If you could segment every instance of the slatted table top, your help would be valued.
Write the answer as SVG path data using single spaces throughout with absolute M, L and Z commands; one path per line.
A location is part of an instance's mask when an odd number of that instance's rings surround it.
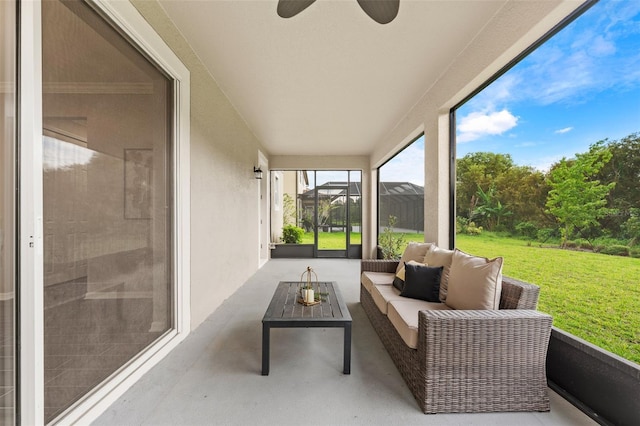
M 314 291 L 317 293 L 323 293 L 322 302 L 312 306 L 305 306 L 297 301 L 301 298 L 300 289 L 303 284 L 299 282 L 281 281 L 278 285 L 270 304 L 263 318 L 263 322 L 313 322 L 351 322 L 351 317 L 340 292 L 335 282 L 318 282 L 313 284 Z

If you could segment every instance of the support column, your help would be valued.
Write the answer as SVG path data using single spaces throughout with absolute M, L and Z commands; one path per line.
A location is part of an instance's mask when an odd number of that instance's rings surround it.
M 450 241 L 450 198 L 451 194 L 450 179 L 450 159 L 455 153 L 450 153 L 449 130 L 450 121 L 449 112 L 445 111 L 440 113 L 437 117 L 427 117 L 425 124 L 425 177 L 424 200 L 424 225 L 426 242 L 434 242 L 442 248 L 449 248 L 454 241 Z
M 362 255 L 363 259 L 367 259 L 376 258 L 377 234 L 377 201 L 378 197 L 377 176 L 377 169 L 371 170 L 370 164 L 368 170 L 363 170 L 362 181 L 362 226 L 363 230 L 362 251 Z

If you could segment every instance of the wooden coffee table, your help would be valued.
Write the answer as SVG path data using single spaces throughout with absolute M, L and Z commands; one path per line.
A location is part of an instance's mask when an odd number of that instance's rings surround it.
M 278 285 L 268 308 L 263 318 L 262 353 L 262 375 L 269 375 L 270 339 L 270 328 L 276 328 L 313 327 L 317 328 L 340 327 L 344 328 L 344 350 L 343 373 L 350 374 L 351 352 L 351 330 L 352 320 L 350 314 L 335 282 L 322 282 L 314 283 L 315 292 L 326 293 L 321 303 L 313 306 L 305 306 L 297 301 L 300 299 L 300 282 L 281 281 Z

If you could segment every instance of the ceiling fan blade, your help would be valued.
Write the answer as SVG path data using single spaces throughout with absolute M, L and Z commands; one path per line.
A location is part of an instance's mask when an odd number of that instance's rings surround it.
M 392 21 L 397 16 L 399 9 L 399 0 L 357 0 L 360 6 L 365 13 L 375 21 L 381 24 L 386 24 Z
M 294 16 L 301 12 L 315 2 L 315 0 L 279 0 L 277 7 L 277 12 L 280 17 L 285 18 L 289 18 Z

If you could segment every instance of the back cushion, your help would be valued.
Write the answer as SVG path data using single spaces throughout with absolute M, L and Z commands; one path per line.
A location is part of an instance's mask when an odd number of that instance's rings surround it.
M 413 261 L 423 263 L 424 258 L 427 252 L 432 245 L 432 243 L 424 243 L 410 242 L 403 253 L 397 268 L 396 273 L 400 272 L 400 270 L 404 265 L 405 262 Z
M 502 284 L 502 273 L 503 257 L 489 259 L 470 255 L 456 249 L 452 260 L 448 286 L 448 295 L 445 304 L 454 309 L 471 310 L 478 309 L 499 309 Z
M 431 267 L 443 267 L 443 270 L 441 278 L 439 294 L 440 301 L 445 302 L 447 297 L 450 268 L 454 251 L 440 248 L 433 244 L 427 252 L 422 262 Z

